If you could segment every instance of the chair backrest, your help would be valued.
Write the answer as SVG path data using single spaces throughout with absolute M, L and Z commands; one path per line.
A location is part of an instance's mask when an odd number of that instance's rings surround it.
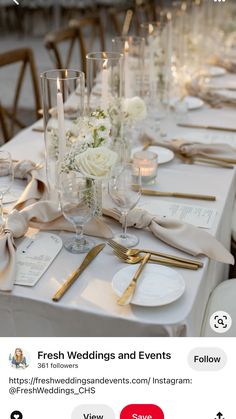
M 0 123 L 1 131 L 3 136 L 4 142 L 8 141 L 10 138 L 9 132 L 8 132 L 6 116 L 4 110 L 5 109 L 1 106 L 1 102 L 0 104 Z
M 14 96 L 13 103 L 10 110 L 1 103 L 0 110 L 1 108 L 1 123 L 2 129 L 4 136 L 4 140 L 7 141 L 11 138 L 14 133 L 15 125 L 23 129 L 26 125 L 19 119 L 18 114 L 19 109 L 18 108 L 20 96 L 27 68 L 29 68 L 31 77 L 34 96 L 35 105 L 34 109 L 36 120 L 39 116 L 38 112 L 41 107 L 40 95 L 36 70 L 34 58 L 32 50 L 28 48 L 23 48 L 14 50 L 5 52 L 0 54 L 0 67 L 7 66 L 13 64 L 20 63 L 20 69 L 19 74 L 17 78 L 16 87 Z M 5 128 L 6 128 L 6 119 L 11 121 L 10 131 L 7 135 L 7 130 L 3 128 L 5 123 Z
M 102 51 L 105 50 L 105 44 L 102 24 L 99 15 L 94 17 L 86 17 L 76 20 L 74 19 L 69 22 L 69 27 L 58 31 L 50 32 L 45 38 L 44 44 L 47 49 L 54 64 L 55 68 L 61 69 L 69 67 L 73 58 L 75 48 L 76 44 L 78 48 L 76 51 L 78 61 L 81 60 L 81 70 L 86 72 L 86 53 L 90 51 L 95 40 L 98 39 L 100 43 L 100 47 Z M 67 52 L 63 51 L 63 55 L 60 49 L 61 44 L 63 43 L 67 45 Z M 89 35 L 87 40 L 85 35 Z
M 78 39 L 78 33 L 76 29 L 70 28 L 66 28 L 60 30 L 49 32 L 51 33 L 47 34 L 44 40 L 44 44 L 49 53 L 51 59 L 52 59 L 55 69 L 59 69 L 68 68 L 70 65 L 74 48 L 76 43 Z M 67 52 L 62 60 L 62 55 L 60 49 L 60 44 L 67 43 L 68 47 Z
M 69 22 L 69 26 L 74 29 L 78 31 L 79 40 L 80 44 L 81 60 L 82 64 L 82 71 L 86 72 L 86 53 L 97 50 L 94 44 L 97 39 L 99 46 L 99 51 L 105 51 L 105 43 L 104 32 L 102 23 L 101 19 L 99 15 L 96 16 L 84 17 L 77 20 L 74 19 Z

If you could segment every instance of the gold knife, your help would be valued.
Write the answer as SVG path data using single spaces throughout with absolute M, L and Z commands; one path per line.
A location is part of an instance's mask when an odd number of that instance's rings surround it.
M 224 127 L 208 125 L 195 124 L 189 123 L 177 123 L 178 126 L 183 127 L 195 128 L 206 129 L 217 130 L 224 131 L 235 132 L 236 130 L 236 128 Z
M 73 272 L 71 273 L 65 282 L 58 290 L 54 295 L 51 299 L 56 302 L 60 300 L 61 298 L 78 277 L 85 269 L 91 262 L 101 251 L 105 247 L 106 243 L 102 243 L 102 244 L 97 245 L 90 250 L 79 267 Z
M 140 265 L 136 271 L 130 283 L 123 293 L 121 297 L 117 300 L 117 303 L 120 305 L 128 305 L 131 300 L 135 290 L 137 283 L 138 280 L 143 270 L 145 265 L 148 261 L 151 255 L 150 253 L 147 253 L 142 260 L 141 264 Z
M 217 197 L 210 195 L 193 194 L 187 193 L 173 192 L 169 192 L 159 191 L 148 189 L 143 189 L 142 187 L 141 192 L 142 193 L 140 194 L 149 196 L 168 197 L 183 198 L 196 199 L 210 201 L 215 201 Z M 133 185 L 133 188 L 136 189 L 138 188 L 137 185 Z

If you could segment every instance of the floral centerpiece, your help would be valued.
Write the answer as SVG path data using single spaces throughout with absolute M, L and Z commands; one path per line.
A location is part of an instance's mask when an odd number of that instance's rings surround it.
M 72 123 L 69 129 L 66 130 L 66 156 L 68 152 L 77 153 L 77 154 L 82 153 L 89 148 L 106 147 L 110 147 L 111 137 L 111 125 L 109 115 L 103 111 L 99 110 L 96 110 L 89 115 L 79 118 Z M 51 129 L 48 150 L 49 156 L 57 160 L 59 153 L 59 138 L 57 129 Z
M 68 173 L 71 172 L 79 172 L 86 177 L 88 186 L 95 184 L 97 206 L 95 215 L 101 215 L 102 209 L 102 181 L 108 178 L 111 169 L 117 160 L 117 153 L 108 148 L 111 146 L 111 125 L 109 115 L 99 109 L 87 116 L 79 118 L 71 124 L 70 128 L 66 132 L 66 149 L 64 157 L 60 164 L 60 172 Z M 48 150 L 51 158 L 58 160 L 59 152 L 59 141 L 58 130 L 52 130 Z
M 147 110 L 146 105 L 143 99 L 137 96 L 134 97 L 118 99 L 114 100 L 110 105 L 108 110 L 112 126 L 113 134 L 113 149 L 116 150 L 118 154 L 121 161 L 128 161 L 130 158 L 130 149 L 131 145 L 132 133 L 135 124 L 145 119 L 147 115 Z

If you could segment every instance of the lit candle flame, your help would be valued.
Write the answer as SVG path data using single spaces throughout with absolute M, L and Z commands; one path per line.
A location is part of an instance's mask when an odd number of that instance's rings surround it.
M 125 53 L 128 53 L 129 51 L 129 45 L 128 41 L 125 41 L 124 50 Z
M 187 6 L 186 2 L 183 2 L 181 5 L 181 9 L 184 13 L 187 9 Z
M 150 23 L 148 25 L 148 30 L 150 36 L 153 32 L 154 30 L 154 29 L 153 25 Z
M 106 70 L 107 69 L 108 59 L 105 59 L 103 65 L 102 64 L 103 70 Z
M 57 80 L 57 89 L 58 93 L 61 92 L 60 86 L 60 82 L 58 77 Z

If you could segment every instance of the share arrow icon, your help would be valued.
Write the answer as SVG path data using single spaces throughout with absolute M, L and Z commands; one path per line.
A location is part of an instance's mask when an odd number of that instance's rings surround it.
M 220 412 L 219 411 L 216 415 L 216 418 L 214 419 L 224 419 L 223 414 Z

